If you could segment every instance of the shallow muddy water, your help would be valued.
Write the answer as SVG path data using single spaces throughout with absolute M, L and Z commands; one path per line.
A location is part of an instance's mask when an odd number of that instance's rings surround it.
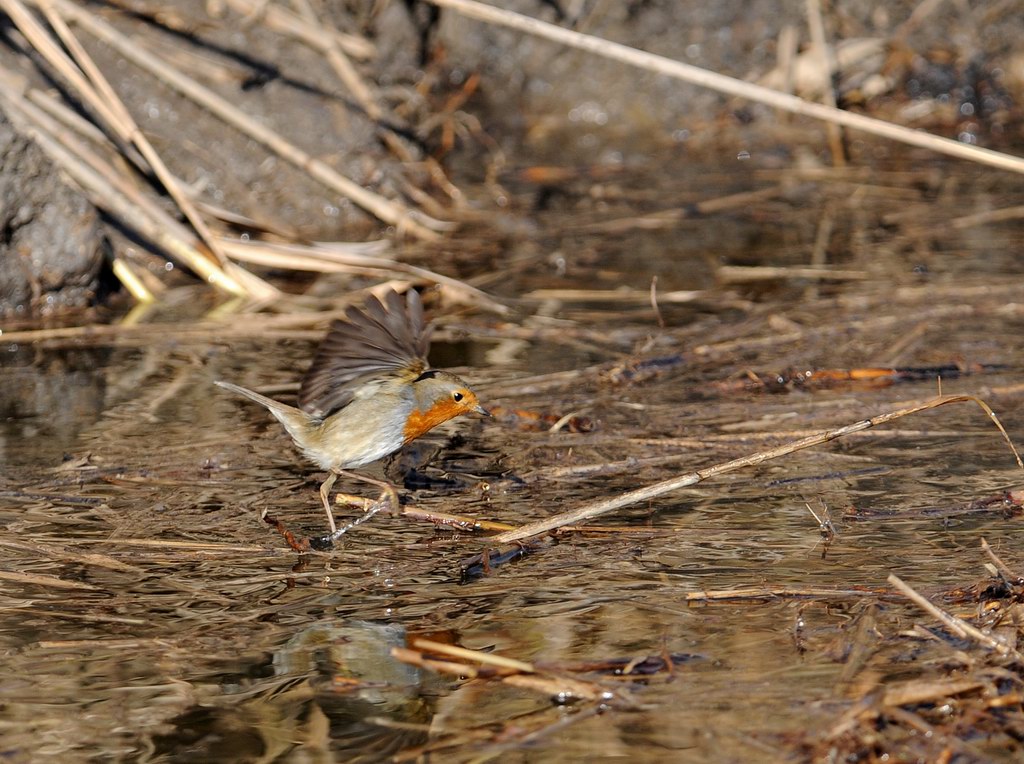
M 6 334 L 4 386 L 19 389 L 3 423 L 0 506 L 3 750 L 7 760 L 364 761 L 434 755 L 437 760 L 559 761 L 611 757 L 642 761 L 807 760 L 864 748 L 843 743 L 858 705 L 907 680 L 937 678 L 979 659 L 976 646 L 950 636 L 886 583 L 890 572 L 965 618 L 977 610 L 945 596 L 950 589 L 988 582 L 983 537 L 1016 570 L 1023 568 L 1019 506 L 998 497 L 1024 482 L 1004 441 L 981 409 L 970 403 L 945 406 L 673 493 L 590 521 L 613 530 L 570 532 L 527 545 L 526 554 L 482 572 L 463 563 L 490 546 L 486 535 L 381 515 L 351 531 L 334 552 L 298 554 L 260 516 L 269 512 L 299 536 L 324 532 L 315 471 L 303 462 L 264 411 L 217 391 L 212 381 L 224 378 L 287 398 L 323 327 L 181 317 L 86 336 Z M 514 307 L 510 318 L 469 310 L 442 313 L 435 360 L 458 368 L 499 416 L 458 420 L 416 450 L 416 473 L 397 471 L 407 506 L 517 525 L 932 397 L 937 393 L 974 393 L 989 402 L 1017 444 L 1024 443 L 1020 228 L 1016 222 L 960 227 L 949 220 L 1020 201 L 1020 182 L 951 165 L 913 174 L 833 171 L 781 180 L 768 169 L 698 193 L 669 165 L 662 209 L 776 185 L 780 193 L 727 211 L 656 225 L 630 223 L 651 210 L 630 195 L 652 182 L 649 170 L 624 171 L 598 200 L 593 183 L 564 189 L 565 205 L 530 212 L 531 189 L 516 197 L 532 232 L 489 247 L 469 232 L 461 245 L 497 262 L 520 256 L 494 290 Z M 389 651 L 421 637 L 529 661 L 606 688 L 622 701 L 574 701 L 491 681 L 443 676 L 399 662 Z M 1005 729 L 943 731 L 913 750 L 938 755 L 950 745 L 964 759 L 1019 759 L 1012 721 Z M 894 384 L 771 385 L 787 369 L 948 367 Z M 824 214 L 832 218 L 829 265 L 858 275 L 839 279 L 727 274 L 721 265 L 793 266 L 804 263 Z M 537 429 L 516 410 L 589 419 L 583 432 Z M 650 657 L 661 668 L 640 679 L 585 665 Z M 662 328 L 646 297 L 652 275 L 660 292 L 702 290 L 692 301 L 661 304 Z M 633 286 L 640 296 L 540 294 L 536 289 L 613 289 Z M 808 504 L 838 531 L 826 545 Z M 885 749 L 899 752 L 901 736 L 890 730 Z M 623 220 L 615 234 L 594 224 Z
M 108 306 L 63 321 L 0 323 L 0 755 L 6 762 L 659 761 L 1021 761 L 1024 736 L 1024 545 L 1020 544 L 1024 473 L 986 411 L 970 401 L 941 406 L 668 492 L 515 546 L 474 521 L 515 527 L 930 399 L 939 394 L 976 394 L 991 406 L 1015 443 L 1024 447 L 1022 179 L 847 132 L 848 167 L 834 167 L 822 126 L 448 12 L 432 28 L 426 3 L 115 2 L 80 4 L 306 152 L 364 187 L 461 225 L 437 245 L 396 237 L 372 251 L 468 282 L 496 300 L 492 305 L 418 281 L 437 328 L 431 359 L 469 379 L 494 418 L 464 417 L 420 440 L 383 470 L 402 490 L 401 516 L 378 514 L 324 553 L 303 545 L 327 529 L 316 490 L 323 476 L 303 460 L 268 413 L 213 386 L 225 379 L 289 401 L 331 318 L 395 268 L 318 275 L 260 271 L 291 296 L 257 313 L 229 307 L 141 245 L 131 219 L 110 219 L 113 251 L 169 289 L 149 313 Z M 834 78 L 842 107 L 1022 155 L 1020 20 L 1012 3 L 850 3 L 825 3 L 828 38 L 878 47 Z M 77 25 L 75 30 L 171 170 L 212 207 L 201 210 L 217 232 L 300 242 L 382 236 L 382 224 L 345 196 L 175 93 Z M 499 4 L 711 70 L 760 82 L 791 53 L 807 53 L 803 3 L 523 2 Z M 384 117 L 373 120 L 329 55 L 288 38 L 271 13 L 289 7 L 320 15 L 314 38 L 334 24 Z M 6 24 L 0 62 L 39 87 L 24 99 L 43 104 L 60 77 Z M 893 573 L 943 611 L 929 611 L 889 578 Z M 360 507 L 338 505 L 339 522 L 358 520 Z M 338 489 L 363 495 L 366 485 L 340 481 Z

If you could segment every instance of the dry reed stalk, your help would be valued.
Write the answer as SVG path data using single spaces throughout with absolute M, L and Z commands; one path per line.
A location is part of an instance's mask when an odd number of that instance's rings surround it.
M 368 60 L 376 57 L 377 53 L 375 46 L 363 37 L 342 33 L 312 25 L 284 7 L 268 3 L 264 0 L 224 0 L 225 4 L 249 19 L 256 18 L 268 28 L 276 32 L 294 37 L 325 53 L 336 45 L 349 56 L 359 60 Z
M 805 6 L 812 42 L 821 61 L 823 84 L 823 102 L 829 108 L 836 109 L 837 105 L 832 78 L 836 69 L 835 56 L 831 46 L 827 42 L 820 0 L 806 0 Z M 843 168 L 846 164 L 842 130 L 838 125 L 828 122 L 827 127 L 829 144 L 834 166 Z
M 1020 220 L 1024 217 L 1024 205 L 1016 205 L 1010 207 L 986 211 L 955 218 L 948 221 L 948 225 L 955 230 L 962 230 L 976 226 Z
M 96 538 L 82 539 L 80 543 L 111 545 L 121 547 L 133 546 L 153 548 L 159 550 L 175 550 L 175 552 L 213 552 L 219 555 L 231 552 L 254 554 L 261 558 L 266 557 L 280 557 L 289 556 L 286 551 L 263 546 L 222 543 L 217 542 L 181 541 L 170 540 L 133 538 L 123 537 L 119 538 Z
M 11 571 L 0 571 L 0 581 L 7 581 L 36 586 L 85 591 L 101 591 L 101 588 L 80 582 L 67 580 L 52 575 L 20 573 Z
M 337 32 L 330 23 L 318 17 L 308 0 L 294 0 L 300 11 L 304 21 L 311 26 L 324 29 L 332 35 L 327 39 L 328 45 L 323 52 L 338 78 L 354 97 L 369 118 L 376 123 L 384 142 L 396 157 L 407 163 L 414 162 L 414 157 L 391 126 L 399 121 L 381 106 L 377 97 L 366 84 L 338 42 Z M 433 200 L 424 193 L 421 202 Z
M 430 283 L 434 283 L 450 291 L 458 301 L 476 305 L 490 311 L 501 314 L 509 314 L 509 309 L 484 292 L 464 282 L 427 269 L 393 260 L 353 251 L 343 244 L 324 242 L 311 244 L 255 242 L 236 239 L 222 239 L 222 245 L 233 259 L 267 266 L 319 272 L 361 272 L 367 269 L 377 272 L 400 274 Z
M 8 612 L 14 617 L 24 618 L 28 614 L 43 617 L 90 623 L 100 623 L 137 626 L 142 626 L 151 623 L 151 619 L 146 619 L 55 611 L 52 606 L 46 608 L 20 607 L 14 608 L 8 607 L 0 608 L 0 612 Z M 117 640 L 106 640 L 91 639 L 81 640 L 40 641 L 30 645 L 29 649 L 47 650 L 45 649 L 64 650 L 77 647 L 95 650 L 111 644 L 127 649 L 147 643 L 155 643 L 159 640 L 137 640 L 133 639 Z
M 7 69 L 6 74 L 17 89 L 30 102 L 52 118 L 58 123 L 71 130 L 95 145 L 113 147 L 111 140 L 92 122 L 60 100 L 52 93 L 29 87 L 27 79 Z M 133 164 L 138 166 L 143 160 L 132 147 L 126 146 L 123 155 Z
M 331 579 L 330 572 L 319 570 L 318 571 L 296 572 L 278 573 L 229 579 L 217 580 L 216 585 L 220 587 L 239 586 L 248 586 L 262 584 L 293 581 L 307 579 L 320 579 L 327 581 Z
M 823 598 L 856 598 L 875 597 L 885 593 L 884 590 L 865 587 L 849 588 L 842 588 L 822 586 L 779 586 L 766 585 L 762 586 L 738 587 L 732 589 L 691 591 L 673 594 L 673 599 L 680 599 L 686 602 L 697 602 L 778 599 Z
M 164 249 L 168 254 L 212 285 L 231 295 L 259 300 L 274 300 L 280 293 L 265 281 L 229 262 L 222 269 L 197 248 L 194 235 L 128 180 L 126 176 L 73 136 L 63 125 L 70 123 L 80 134 L 95 137 L 80 118 L 73 118 L 48 95 L 35 90 L 24 93 L 22 80 L 9 71 L 0 69 L 0 97 L 9 112 L 25 121 L 21 128 L 34 137 L 41 149 L 77 183 L 92 203 Z M 143 293 L 122 279 L 126 288 L 139 300 Z M 115 262 L 115 275 L 131 277 L 135 274 L 118 271 Z M 65 117 L 59 124 L 50 115 Z M 106 136 L 101 136 L 102 143 L 107 144 Z
M 616 234 L 622 234 L 636 229 L 643 230 L 675 229 L 681 221 L 720 213 L 737 209 L 748 209 L 754 204 L 774 199 L 785 195 L 785 188 L 780 184 L 771 187 L 738 193 L 716 198 L 700 201 L 685 207 L 669 208 L 646 214 L 588 222 L 571 222 L 563 223 L 559 226 L 562 231 L 574 231 Z
M 375 96 L 364 82 L 356 69 L 337 43 L 336 32 L 332 26 L 317 16 L 308 0 L 295 0 L 304 21 L 311 26 L 322 28 L 332 34 L 327 48 L 323 51 L 339 79 L 347 88 L 372 121 L 379 122 L 384 115 L 383 110 L 378 103 Z
M 984 537 L 981 541 L 982 549 L 991 560 L 993 565 L 1008 581 L 1015 582 L 1021 582 L 1022 576 L 1011 569 L 995 552 Z
M 473 532 L 478 531 L 505 531 L 514 530 L 515 526 L 504 523 L 425 509 L 414 506 L 403 506 L 397 516 L 414 520 L 427 522 L 455 531 Z M 633 526 L 572 526 L 572 530 L 591 533 L 613 535 L 629 534 L 647 537 L 671 534 L 676 532 L 652 528 L 640 528 Z
M 864 271 L 833 269 L 825 267 L 785 267 L 763 266 L 721 266 L 715 270 L 716 277 L 721 283 L 730 284 L 793 279 L 823 281 L 857 281 L 869 279 L 871 275 Z
M 579 508 L 521 526 L 515 530 L 499 534 L 491 539 L 498 543 L 514 542 L 597 517 L 623 507 L 652 499 L 726 473 L 753 466 L 814 446 L 818 445 L 910 415 L 952 403 L 974 402 L 986 412 L 1003 435 L 1015 457 L 1018 465 L 1024 470 L 1024 463 L 996 415 L 985 402 L 972 395 L 941 396 L 919 404 L 893 411 L 838 428 L 827 430 L 787 444 L 679 476 L 589 504 Z
M 42 150 L 80 186 L 92 203 L 157 245 L 212 285 L 232 295 L 270 299 L 278 294 L 277 290 L 253 275 L 245 273 L 247 287 L 238 283 L 238 277 L 245 272 L 229 263 L 226 271 L 197 249 L 194 237 L 149 199 L 143 195 L 119 173 L 65 130 L 55 129 L 49 117 L 31 102 L 21 96 L 9 83 L 10 78 L 0 75 L 0 98 L 10 113 L 22 118 L 25 130 L 32 136 Z
M 482 520 L 475 518 L 428 510 L 413 506 L 401 507 L 399 515 L 407 518 L 429 522 L 456 530 L 468 531 L 483 530 L 511 530 L 515 527 L 504 523 Z
M 763 336 L 729 340 L 707 345 L 699 345 L 691 349 L 694 355 L 703 359 L 729 357 L 735 357 L 742 353 L 772 347 L 779 347 L 804 341 L 811 336 L 827 337 L 849 332 L 859 332 L 879 331 L 906 324 L 906 314 L 890 314 L 859 321 L 848 321 L 840 325 L 803 327 L 782 333 L 774 333 Z M 934 307 L 920 309 L 914 316 L 919 320 L 940 323 L 944 320 L 961 318 L 980 314 L 982 310 L 972 305 L 957 304 L 943 305 L 937 295 L 923 294 L 922 299 L 935 303 Z M 897 288 L 894 292 L 886 294 L 886 306 L 897 304 L 901 289 Z M 841 297 L 838 301 L 845 308 L 844 301 Z M 857 298 L 850 298 L 852 304 Z
M 737 431 L 723 434 L 703 434 L 698 438 L 669 438 L 665 439 L 645 438 L 628 438 L 627 443 L 631 445 L 674 447 L 701 449 L 706 449 L 709 444 L 728 444 L 755 441 L 772 441 L 784 437 L 801 438 L 810 436 L 817 431 L 803 430 L 750 431 L 737 429 Z M 943 430 L 929 428 L 920 430 L 912 429 L 905 429 L 882 431 L 864 431 L 852 433 L 848 436 L 871 439 L 917 438 L 934 438 L 938 439 L 962 436 L 962 431 L 953 429 Z M 682 460 L 682 454 L 678 460 Z
M 91 342 L 135 343 L 144 344 L 160 340 L 209 343 L 240 337 L 260 337 L 264 339 L 296 339 L 317 340 L 323 337 L 323 329 L 307 330 L 300 327 L 319 326 L 344 315 L 344 310 L 278 315 L 256 314 L 247 316 L 244 322 L 229 320 L 209 320 L 202 322 L 163 323 L 134 325 L 128 324 L 100 324 L 20 330 L 0 330 L 0 343 L 45 342 L 57 340 L 73 341 L 84 347 Z
M 641 304 L 651 302 L 651 290 L 646 291 L 637 289 L 623 288 L 612 290 L 588 289 L 536 289 L 523 295 L 521 299 L 542 301 L 551 300 L 570 302 L 587 302 Z M 707 292 L 696 290 L 679 290 L 657 293 L 657 302 L 664 304 L 680 304 L 689 303 L 707 296 Z
M 1010 645 L 984 632 L 963 620 L 946 612 L 939 608 L 913 589 L 894 574 L 889 574 L 887 581 L 907 598 L 938 620 L 947 628 L 962 638 L 968 638 L 1002 655 L 1024 663 L 1024 655 Z
M 60 544 L 21 541 L 16 539 L 10 539 L 0 538 L 0 547 L 12 549 L 55 560 L 76 562 L 81 564 L 137 574 L 142 574 L 142 568 L 121 561 L 104 554 L 94 553 L 82 553 L 71 551 L 66 545 Z
M 110 86 L 60 18 L 54 15 L 49 0 L 38 0 L 38 5 L 48 18 L 64 44 L 75 55 L 78 65 L 69 58 L 19 0 L 0 0 L 0 5 L 35 49 L 71 86 L 124 144 L 133 144 L 141 153 L 198 232 L 212 240 L 210 233 L 189 202 L 180 192 L 178 184 L 136 125 Z M 189 266 L 210 283 L 238 296 L 248 296 L 250 291 L 226 273 L 215 249 L 211 247 L 213 259 L 199 252 L 185 256 Z
M 815 267 L 824 267 L 827 262 L 828 249 L 835 221 L 835 215 L 831 205 L 826 204 L 818 224 L 810 258 L 810 266 Z
M 188 197 L 183 191 L 181 182 L 173 175 L 145 136 L 116 92 L 60 16 L 54 10 L 50 0 L 40 0 L 42 11 L 87 78 L 90 87 L 80 94 L 91 103 L 105 103 L 116 115 L 118 121 L 110 126 L 115 129 L 120 126 L 120 139 L 135 146 L 143 156 L 154 173 L 221 267 L 225 266 L 226 260 L 210 230 Z
M 779 32 L 776 48 L 777 52 L 777 63 L 776 67 L 783 75 L 781 88 L 782 92 L 792 94 L 795 90 L 795 69 L 797 58 L 799 38 L 796 26 L 787 23 Z
M 904 22 L 898 26 L 893 36 L 894 41 L 902 40 L 916 29 L 920 27 L 928 16 L 932 14 L 937 8 L 946 2 L 946 0 L 921 0 Z
M 839 125 L 936 152 L 1013 172 L 1024 173 L 1024 158 L 963 143 L 862 115 L 807 101 L 802 98 L 606 40 L 577 32 L 510 11 L 486 5 L 474 0 L 426 0 L 434 4 L 477 20 L 511 28 L 555 42 L 729 95 L 759 102 L 777 109 Z
M 522 673 L 536 673 L 536 669 L 533 664 L 505 657 L 497 654 L 478 651 L 422 638 L 413 639 L 412 647 L 418 649 L 451 657 L 466 661 L 471 661 L 500 668 Z
M 111 265 L 112 271 L 124 287 L 138 303 L 144 304 L 154 302 L 156 297 L 125 259 L 115 256 Z
M 494 679 L 508 685 L 537 692 L 552 697 L 566 698 L 571 697 L 587 701 L 601 701 L 619 709 L 637 708 L 637 704 L 629 697 L 594 682 L 537 667 L 531 664 L 502 656 L 424 639 L 414 639 L 411 648 L 400 647 L 392 648 L 391 655 L 399 661 L 453 675 L 484 679 Z M 453 660 L 440 660 L 426 656 L 426 652 L 451 658 Z
M 386 199 L 356 183 L 288 141 L 274 131 L 259 123 L 215 93 L 180 72 L 164 60 L 145 50 L 95 15 L 66 0 L 28 0 L 34 4 L 49 3 L 66 19 L 79 25 L 133 63 L 185 96 L 302 170 L 326 187 L 343 195 L 384 222 L 394 225 L 399 233 L 408 233 L 422 239 L 435 240 L 439 238 L 439 231 L 450 230 L 452 225 L 429 217 L 398 202 Z
M 886 687 L 880 703 L 886 707 L 886 714 L 897 709 L 889 708 L 905 705 L 916 705 L 944 700 L 973 691 L 989 687 L 990 681 L 988 677 L 984 679 L 933 679 L 911 680 L 900 683 L 893 687 Z M 911 715 L 919 719 L 918 715 Z M 911 726 L 917 726 L 917 722 Z

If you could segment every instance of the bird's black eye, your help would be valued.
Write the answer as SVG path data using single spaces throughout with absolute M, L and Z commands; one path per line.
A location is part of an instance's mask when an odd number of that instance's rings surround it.
M 452 393 L 452 397 L 455 402 L 461 402 L 464 397 L 463 393 L 457 391 Z

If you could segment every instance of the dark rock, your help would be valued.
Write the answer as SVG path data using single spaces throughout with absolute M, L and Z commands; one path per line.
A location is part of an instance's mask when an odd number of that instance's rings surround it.
M 88 304 L 95 295 L 103 262 L 102 235 L 97 211 L 86 199 L 64 182 L 56 168 L 31 140 L 17 132 L 4 115 L 0 112 L 0 315 L 16 313 L 51 313 L 63 307 L 76 307 Z

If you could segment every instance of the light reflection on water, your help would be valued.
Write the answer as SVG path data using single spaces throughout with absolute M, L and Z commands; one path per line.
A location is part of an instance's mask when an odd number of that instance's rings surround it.
M 364 755 L 368 761 L 424 745 L 433 735 L 521 718 L 568 719 L 574 711 L 510 687 L 446 679 L 396 662 L 388 652 L 415 634 L 548 663 L 678 653 L 690 656 L 675 672 L 630 689 L 644 709 L 584 719 L 532 744 L 529 759 L 562 760 L 599 751 L 638 759 L 734 760 L 788 751 L 787 737 L 830 723 L 853 689 L 838 686 L 848 629 L 872 600 L 889 622 L 918 617 L 893 597 L 869 598 L 893 571 L 927 593 L 984 579 L 981 537 L 1012 556 L 1019 519 L 998 511 L 959 513 L 948 511 L 1022 482 L 1001 439 L 970 405 L 943 409 L 884 428 L 914 430 L 906 436 L 874 431 L 632 507 L 596 522 L 624 527 L 615 535 L 568 535 L 485 577 L 463 580 L 459 564 L 484 546 L 476 537 L 383 516 L 356 530 L 337 553 L 300 559 L 259 517 L 265 509 L 303 533 L 320 531 L 317 478 L 263 413 L 217 393 L 211 380 L 226 377 L 251 385 L 290 382 L 312 346 L 252 341 L 209 346 L 165 344 L 141 350 L 96 351 L 94 368 L 85 372 L 51 349 L 44 375 L 38 360 L 27 359 L 17 373 L 47 376 L 51 397 L 4 423 L 0 544 L 5 552 L 0 633 L 6 679 L 0 688 L 6 749 L 14 760 L 46 756 L 194 760 Z M 772 445 L 761 432 L 817 431 L 934 395 L 934 383 L 774 395 L 723 393 L 713 385 L 751 370 L 860 361 L 903 336 L 900 323 L 852 339 L 827 335 L 780 348 L 751 346 L 732 357 L 690 362 L 642 385 L 618 387 L 593 379 L 519 396 L 504 380 L 619 360 L 632 349 L 621 337 L 659 335 L 648 314 L 629 319 L 609 318 L 606 359 L 544 341 L 531 343 L 526 362 L 490 369 L 484 360 L 493 341 L 469 341 L 444 350 L 451 364 L 473 359 L 467 378 L 506 386 L 497 404 L 563 413 L 579 409 L 599 423 L 595 432 L 575 435 L 525 431 L 495 422 L 462 421 L 437 442 L 474 470 L 450 490 L 436 485 L 412 495 L 419 506 L 515 524 Z M 904 360 L 925 365 L 971 349 L 977 358 L 1020 369 L 1019 317 L 993 325 L 980 318 L 946 325 Z M 699 343 L 767 336 L 761 320 L 732 325 L 709 302 L 701 311 L 678 313 L 657 353 L 687 352 Z M 673 453 L 690 454 L 678 463 L 593 477 L 517 484 L 506 478 L 550 466 Z M 757 315 L 790 313 L 810 328 L 836 320 L 834 303 L 802 303 L 784 290 L 758 298 Z M 695 602 L 692 595 L 758 587 L 765 589 L 832 587 L 844 593 Z M 946 383 L 945 391 L 1011 387 L 1019 378 L 1013 371 Z M 828 509 L 840 532 L 826 550 L 805 503 Z M 993 400 L 1018 442 L 1024 425 L 1015 397 Z M 872 668 L 883 674 L 914 673 L 895 650 Z M 844 297 L 869 300 L 884 279 L 844 286 Z M 639 441 L 656 438 L 693 438 L 695 443 L 663 449 Z M 843 516 L 852 508 L 879 513 L 854 520 Z M 949 259 L 936 259 L 930 270 L 941 273 Z M 480 491 L 487 479 L 502 490 Z

